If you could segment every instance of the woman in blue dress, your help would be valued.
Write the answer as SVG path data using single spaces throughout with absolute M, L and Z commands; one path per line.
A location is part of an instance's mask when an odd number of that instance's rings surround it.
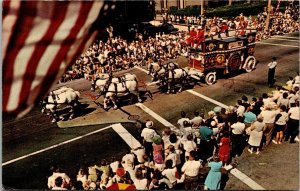
M 220 189 L 221 179 L 221 175 L 222 161 L 220 161 L 218 157 L 215 157 L 213 161 L 208 163 L 208 167 L 210 167 L 210 170 L 205 180 L 205 189 L 214 190 L 218 190 Z

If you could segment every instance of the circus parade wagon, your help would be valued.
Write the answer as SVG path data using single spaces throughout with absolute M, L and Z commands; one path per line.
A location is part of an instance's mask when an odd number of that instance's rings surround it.
M 246 72 L 250 72 L 255 69 L 256 64 L 256 60 L 254 56 L 255 44 L 255 40 L 256 32 L 251 32 L 243 36 L 234 36 L 223 39 L 215 39 L 205 40 L 200 43 L 196 49 L 192 49 L 188 64 L 190 69 L 190 74 L 195 74 L 191 76 L 196 76 L 204 78 L 205 82 L 210 85 L 215 83 L 217 79 L 217 74 L 228 74 L 233 73 L 240 70 L 245 70 Z

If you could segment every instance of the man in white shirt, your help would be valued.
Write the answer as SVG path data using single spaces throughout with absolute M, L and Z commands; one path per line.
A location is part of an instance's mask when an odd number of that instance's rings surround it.
M 60 170 L 60 168 L 56 166 L 52 166 L 54 167 L 51 167 L 52 173 L 53 171 L 52 177 L 51 175 L 48 179 L 48 188 L 50 189 L 55 187 L 55 181 L 57 177 L 61 177 L 64 183 L 64 184 L 68 185 L 70 182 L 70 180 L 69 175 L 68 177 L 65 173 L 61 173 Z
M 66 190 L 68 189 L 63 187 L 63 182 L 64 182 L 63 178 L 59 176 L 59 178 L 58 176 L 55 180 L 54 188 L 53 186 L 52 190 Z
M 237 103 L 237 111 L 236 112 L 238 116 L 243 117 L 244 116 L 245 108 L 242 104 L 242 100 L 238 100 Z
M 193 136 L 194 135 L 190 134 L 188 135 L 187 136 L 187 140 L 183 141 L 182 142 L 183 148 L 185 151 L 185 155 L 186 159 L 188 159 L 191 151 L 195 151 L 197 147 L 196 143 L 193 140 Z
M 146 128 L 143 129 L 141 135 L 142 138 L 143 136 L 143 143 L 145 150 L 146 155 L 150 158 L 151 161 L 153 158 L 153 151 L 152 142 L 153 144 L 152 138 L 156 135 L 157 135 L 156 131 L 153 128 L 153 122 L 151 121 L 147 121 L 146 124 Z
M 186 113 L 183 111 L 181 111 L 181 117 L 177 122 L 177 126 L 178 124 L 180 128 L 184 128 L 183 122 L 186 121 L 190 123 L 190 119 L 186 117 Z
M 269 87 L 273 87 L 273 86 L 275 82 L 275 78 L 274 80 L 275 75 L 275 71 L 277 64 L 276 60 L 278 59 L 275 57 L 271 58 L 274 60 L 268 64 L 269 69 L 268 74 L 268 83 Z
M 241 155 L 243 150 L 243 146 L 244 140 L 243 134 L 245 130 L 245 124 L 243 122 L 243 117 L 239 116 L 237 119 L 237 123 L 233 123 L 235 124 L 231 125 L 232 131 L 232 139 L 231 137 L 232 145 L 232 154 L 233 158 L 234 156 L 236 157 Z
M 142 147 L 137 147 L 139 148 L 132 149 L 132 154 L 133 152 L 136 156 L 139 163 L 141 164 L 145 162 L 144 157 L 145 153 L 145 149 Z
M 203 121 L 203 119 L 200 115 L 198 111 L 195 111 L 194 113 L 195 117 L 192 119 L 190 121 L 192 125 L 192 127 L 197 127 L 198 128 L 201 124 Z
M 295 138 L 299 133 L 299 122 L 300 118 L 299 107 L 299 102 L 295 102 L 297 103 L 291 103 L 291 107 L 288 112 L 289 118 L 286 134 L 285 141 L 288 141 L 290 137 L 290 143 L 297 143 L 295 142 Z
M 190 152 L 189 160 L 185 162 L 183 166 L 182 167 L 182 173 L 184 173 L 185 177 L 184 183 L 185 185 L 185 190 L 190 190 L 195 189 L 195 184 L 197 184 L 198 180 L 198 176 L 200 168 L 202 168 L 202 166 L 200 162 L 195 160 L 196 154 L 195 150 Z
M 267 147 L 270 143 L 272 139 L 272 134 L 273 134 L 275 118 L 280 112 L 280 110 L 278 109 L 275 110 L 270 107 L 272 107 L 271 104 L 269 104 L 265 106 L 265 110 L 262 111 L 261 114 L 263 118 L 263 121 L 266 125 L 266 127 L 264 131 L 264 134 L 266 138 L 266 145 Z

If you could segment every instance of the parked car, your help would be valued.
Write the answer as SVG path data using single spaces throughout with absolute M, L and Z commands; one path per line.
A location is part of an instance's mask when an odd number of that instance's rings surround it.
M 162 24 L 158 26 L 157 25 L 157 30 L 160 32 L 164 32 L 166 34 L 173 34 L 178 32 L 178 28 L 175 28 L 172 24 L 168 23 L 163 23 L 165 24 Z

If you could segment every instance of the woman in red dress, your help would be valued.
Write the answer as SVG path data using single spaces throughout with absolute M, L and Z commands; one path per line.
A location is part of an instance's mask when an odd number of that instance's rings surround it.
M 229 133 L 228 132 L 224 132 L 224 136 L 221 139 L 219 145 L 219 150 L 218 155 L 223 164 L 224 165 L 226 166 L 229 160 L 230 154 L 230 142 L 231 142 L 229 137 Z

